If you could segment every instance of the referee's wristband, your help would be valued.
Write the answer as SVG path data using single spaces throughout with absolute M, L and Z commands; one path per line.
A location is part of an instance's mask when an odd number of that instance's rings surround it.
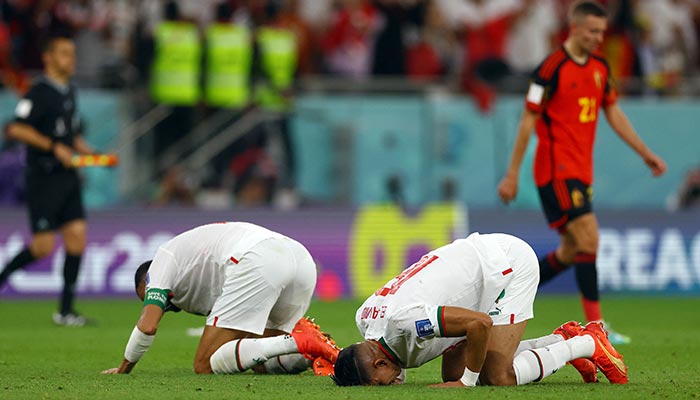
M 135 325 L 130 337 L 125 350 L 124 357 L 127 361 L 134 363 L 138 362 L 145 352 L 149 349 L 153 342 L 155 335 L 148 335 L 142 332 Z
M 470 368 L 465 367 L 465 370 L 463 375 L 460 379 L 461 383 L 468 387 L 472 387 L 476 386 L 478 380 L 479 374 L 479 372 L 474 372 L 469 369 Z

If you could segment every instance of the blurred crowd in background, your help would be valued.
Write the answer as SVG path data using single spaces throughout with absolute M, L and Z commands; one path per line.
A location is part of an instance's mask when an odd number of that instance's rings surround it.
M 322 74 L 354 79 L 376 76 L 403 76 L 419 80 L 451 77 L 460 89 L 476 95 L 483 102 L 488 100 L 488 87 L 481 87 L 478 77 L 487 83 L 504 74 L 528 74 L 552 48 L 567 36 L 566 11 L 571 0 L 213 0 L 177 0 L 178 18 L 196 24 L 202 34 L 213 21 L 244 25 L 252 30 L 270 24 L 291 28 L 297 36 L 298 76 Z M 0 12 L 0 63 L 3 84 L 21 90 L 27 87 L 27 77 L 40 68 L 40 44 L 53 30 L 69 31 L 75 39 L 79 50 L 77 81 L 85 86 L 112 87 L 147 81 L 153 53 L 154 31 L 164 19 L 169 2 L 158 0 L 3 0 Z M 700 0 L 603 0 L 611 12 L 610 25 L 602 51 L 608 58 L 616 78 L 622 82 L 629 78 L 641 78 L 646 90 L 655 93 L 679 93 L 682 79 L 696 75 L 699 67 L 698 40 L 700 33 Z
M 568 30 L 566 13 L 572 0 L 4 0 L 0 2 L 0 66 L 2 87 L 21 95 L 41 69 L 41 47 L 46 38 L 59 33 L 73 38 L 77 48 L 77 70 L 73 81 L 81 88 L 117 89 L 140 95 L 134 97 L 133 119 L 139 119 L 157 104 L 172 105 L 174 111 L 154 128 L 154 136 L 138 156 L 148 160 L 161 157 L 193 134 L 193 128 L 219 107 L 241 110 L 252 104 L 277 112 L 281 117 L 257 124 L 242 138 L 211 157 L 208 174 L 200 174 L 193 180 L 177 163 L 150 163 L 158 183 L 150 196 L 153 204 L 194 204 L 194 191 L 209 186 L 234 191 L 237 204 L 269 204 L 281 194 L 294 194 L 294 156 L 290 142 L 287 114 L 294 94 L 312 86 L 303 82 L 321 81 L 356 89 L 368 81 L 381 92 L 383 83 L 438 85 L 444 90 L 471 96 L 481 111 L 489 112 L 498 93 L 524 94 L 531 71 L 566 38 Z M 620 92 L 630 95 L 661 96 L 697 96 L 700 92 L 700 0 L 601 0 L 610 9 L 609 27 L 601 52 L 606 56 Z M 697 177 L 689 173 L 687 198 L 697 198 Z M 259 75 L 268 80 L 267 86 L 245 87 L 235 80 L 255 81 Z M 168 77 L 184 74 L 197 81 L 196 89 Z M 18 166 L 19 155 L 5 151 L 3 164 Z M 22 184 L 15 174 L 2 173 L 8 187 Z M 232 48 L 225 38 L 244 39 L 252 44 Z M 231 125 L 245 113 L 241 112 L 219 126 Z M 228 55 L 239 55 L 242 63 L 224 59 Z M 292 35 L 292 42 L 276 33 L 282 30 Z M 192 143 L 213 138 L 213 134 L 192 139 Z M 215 46 L 217 33 L 225 42 Z M 216 69 L 229 68 L 228 75 Z M 172 157 L 187 155 L 187 149 Z M 290 42 L 294 54 L 287 54 Z

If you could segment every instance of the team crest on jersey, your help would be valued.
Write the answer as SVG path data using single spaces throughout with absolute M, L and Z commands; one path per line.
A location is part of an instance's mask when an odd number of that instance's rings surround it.
M 571 193 L 572 205 L 573 203 L 574 208 L 578 208 L 582 207 L 584 202 L 584 198 L 582 193 L 579 189 L 574 189 Z
M 423 337 L 430 336 L 434 335 L 434 328 L 430 321 L 431 320 L 426 319 L 422 320 L 415 321 L 416 328 L 418 337 Z
M 597 88 L 600 89 L 602 88 L 602 75 L 599 71 L 595 71 L 594 74 L 594 80 Z

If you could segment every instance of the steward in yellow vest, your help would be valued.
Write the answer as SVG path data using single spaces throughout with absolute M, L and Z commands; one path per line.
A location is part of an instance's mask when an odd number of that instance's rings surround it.
M 183 21 L 164 21 L 156 28 L 155 37 L 155 59 L 153 64 L 151 80 L 151 92 L 155 102 L 171 105 L 193 105 L 199 100 L 201 91 L 199 82 L 201 58 L 201 45 L 198 30 L 195 24 Z
M 207 104 L 217 107 L 241 108 L 247 105 L 250 95 L 250 74 L 252 58 L 252 47 L 249 29 L 243 26 L 224 23 L 214 23 L 208 27 L 206 33 L 207 47 L 206 54 L 207 70 L 205 86 L 205 96 Z
M 264 108 L 276 111 L 287 111 L 290 105 L 289 96 L 284 95 L 292 89 L 297 65 L 297 48 L 296 37 L 293 31 L 283 28 L 263 27 L 258 29 L 257 40 L 259 55 L 260 69 L 266 79 L 256 85 L 256 102 Z

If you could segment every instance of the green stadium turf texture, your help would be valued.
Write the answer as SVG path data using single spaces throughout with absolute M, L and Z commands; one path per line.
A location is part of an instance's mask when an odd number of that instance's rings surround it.
M 407 384 L 401 386 L 337 388 L 329 378 L 316 377 L 310 372 L 289 376 L 256 375 L 250 372 L 233 376 L 197 376 L 192 371 L 192 362 L 198 339 L 185 335 L 188 328 L 202 326 L 205 319 L 183 313 L 165 315 L 153 346 L 130 375 L 101 376 L 100 371 L 119 365 L 127 339 L 139 315 L 140 306 L 137 300 L 101 300 L 79 299 L 79 311 L 98 320 L 98 326 L 79 328 L 56 327 L 50 322 L 56 301 L 19 301 L 0 299 L 0 399 L 293 399 L 318 400 L 365 399 L 397 399 L 408 400 L 472 398 L 485 399 L 555 399 L 559 400 L 598 399 L 700 399 L 700 297 L 645 297 L 607 296 L 603 302 L 607 317 L 616 329 L 633 337 L 630 345 L 618 346 L 629 367 L 629 385 L 611 385 L 599 372 L 600 384 L 584 384 L 573 368 L 568 365 L 542 382 L 518 387 L 481 387 L 465 389 L 435 389 L 426 386 L 440 381 L 440 363 L 436 360 L 420 368 L 409 370 Z M 359 302 L 346 300 L 337 302 L 314 302 L 309 311 L 323 329 L 331 333 L 342 347 L 360 339 L 354 324 L 354 314 Z M 535 319 L 529 322 L 525 338 L 544 335 L 564 321 L 583 318 L 576 297 L 540 296 L 535 303 Z

